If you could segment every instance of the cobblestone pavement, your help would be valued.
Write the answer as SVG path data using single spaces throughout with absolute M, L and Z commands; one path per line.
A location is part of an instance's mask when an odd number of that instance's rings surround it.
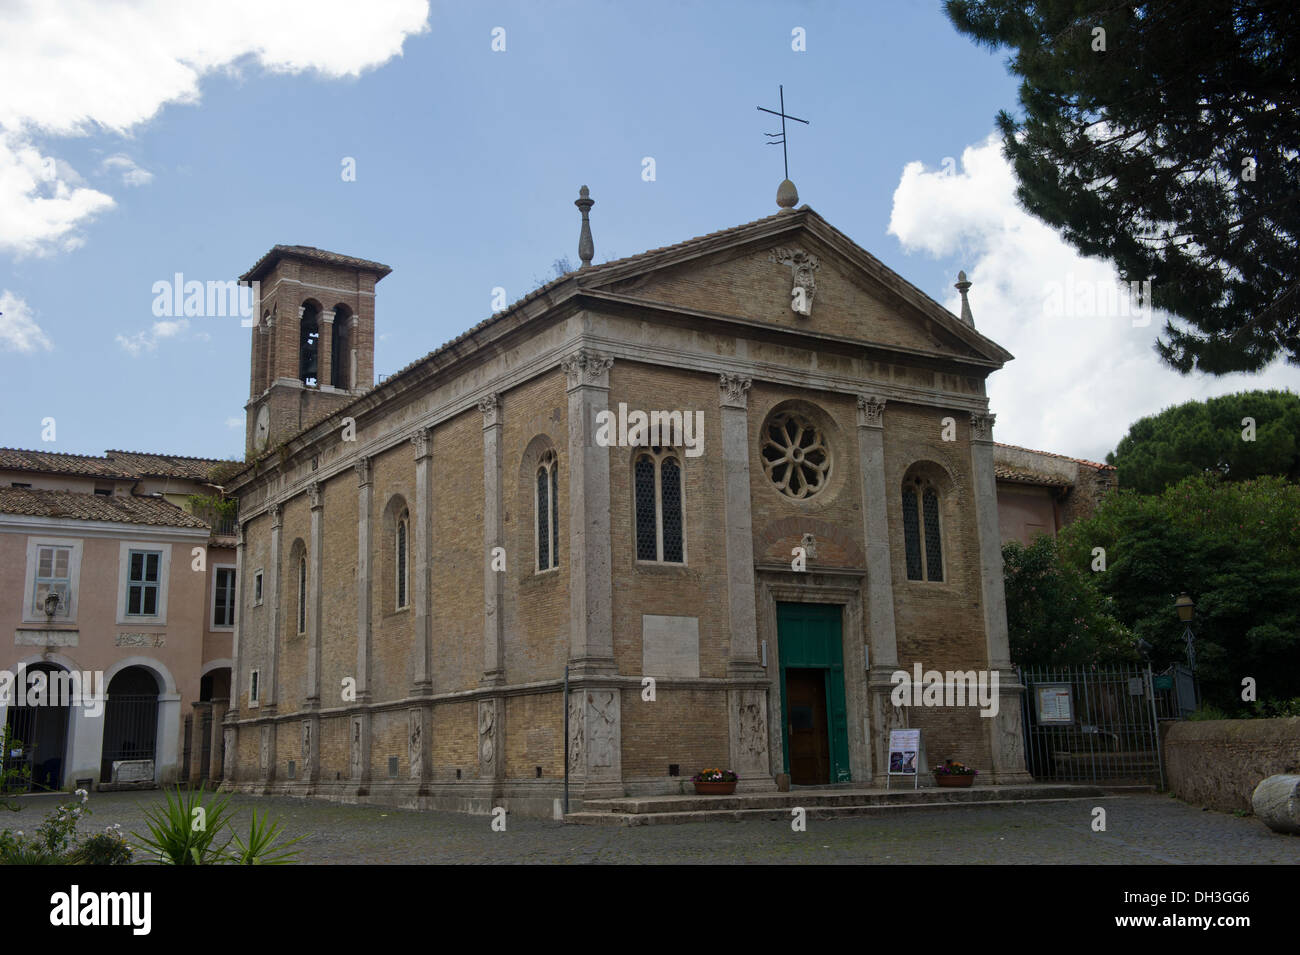
M 494 863 L 911 863 L 1300 864 L 1300 838 L 1272 833 L 1258 819 L 1196 809 L 1165 795 L 1148 794 L 1008 806 L 913 810 L 829 821 L 808 819 L 806 832 L 793 832 L 788 821 L 755 821 L 624 827 L 567 826 L 553 821 L 509 817 L 507 832 L 492 832 L 489 817 L 344 805 L 285 797 L 234 796 L 231 801 L 237 823 L 247 824 L 249 808 L 271 811 L 290 835 L 304 835 L 299 862 L 338 864 Z M 143 810 L 164 800 L 160 792 L 92 793 L 82 828 L 90 832 L 118 822 L 126 832 L 144 831 Z M 59 802 L 58 796 L 27 797 L 21 812 L 0 814 L 0 826 L 31 832 Z M 1091 831 L 1093 806 L 1106 808 L 1106 832 Z

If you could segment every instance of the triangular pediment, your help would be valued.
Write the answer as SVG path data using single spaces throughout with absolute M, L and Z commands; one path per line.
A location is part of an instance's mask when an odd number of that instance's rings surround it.
M 1012 356 L 870 255 L 809 209 L 805 208 L 595 268 L 584 277 L 583 287 L 643 301 L 771 325 L 801 332 L 852 340 L 881 349 L 1001 365 Z M 807 315 L 795 312 L 795 303 L 806 305 Z M 801 300 L 791 293 L 796 286 L 804 289 Z

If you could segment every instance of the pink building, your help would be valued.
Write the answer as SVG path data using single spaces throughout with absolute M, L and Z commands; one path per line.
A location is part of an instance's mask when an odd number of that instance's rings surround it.
M 997 489 L 1000 536 L 1004 544 L 1014 539 L 1027 546 L 1036 535 L 1044 533 L 1054 536 L 1066 525 L 1091 514 L 1102 496 L 1117 485 L 1117 469 L 1111 465 L 1003 444 L 994 444 L 994 461 Z
M 0 448 L 0 617 L 14 641 L 0 655 L 7 693 L 0 703 L 0 718 L 16 740 L 5 759 L 32 767 L 34 787 L 47 788 L 167 784 L 181 779 L 220 778 L 220 724 L 228 695 L 234 620 L 234 525 L 211 514 L 195 514 L 190 495 L 213 496 L 210 471 L 225 462 L 109 450 L 103 457 Z M 64 691 L 80 689 L 82 698 L 69 701 Z

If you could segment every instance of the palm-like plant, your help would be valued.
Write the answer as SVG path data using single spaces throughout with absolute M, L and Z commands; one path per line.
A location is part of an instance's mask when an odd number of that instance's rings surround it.
M 300 836 L 276 845 L 283 833 L 280 823 L 265 815 L 260 818 L 254 808 L 252 815 L 247 843 L 232 829 L 232 838 L 236 849 L 230 853 L 230 861 L 242 865 L 255 865 L 262 864 L 279 865 L 294 862 L 298 852 L 289 848 L 304 837 Z
M 142 846 L 153 853 L 162 865 L 192 865 L 219 864 L 225 860 L 231 839 L 218 846 L 214 844 L 219 831 L 228 824 L 227 813 L 229 794 L 210 805 L 204 805 L 204 793 L 200 791 L 183 794 L 177 786 L 175 792 L 166 791 L 166 805 L 146 811 L 145 816 L 150 836 L 132 833 Z

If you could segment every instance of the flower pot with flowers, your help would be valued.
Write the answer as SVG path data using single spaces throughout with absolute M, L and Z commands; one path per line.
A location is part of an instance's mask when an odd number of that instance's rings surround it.
M 706 795 L 730 795 L 734 793 L 738 782 L 738 775 L 732 771 L 716 768 L 702 770 L 691 778 L 697 794 Z
M 978 771 L 959 762 L 951 760 L 945 760 L 944 764 L 933 768 L 933 771 L 937 785 L 944 787 L 969 787 L 973 785 Z

